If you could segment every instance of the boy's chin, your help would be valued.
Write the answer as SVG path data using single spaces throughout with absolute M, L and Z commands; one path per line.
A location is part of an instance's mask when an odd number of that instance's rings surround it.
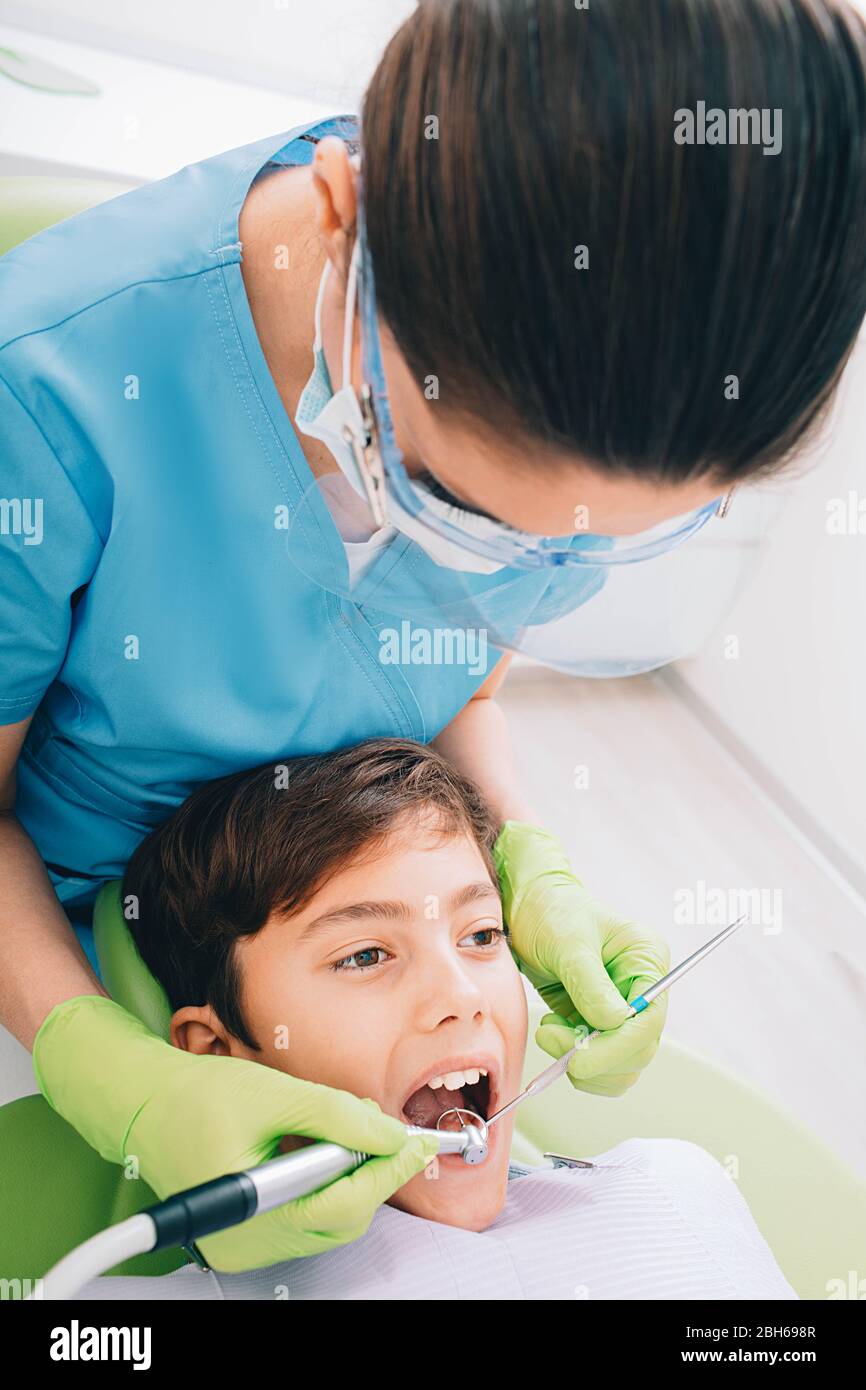
M 507 1193 L 507 1168 L 502 1174 L 485 1173 L 483 1178 L 479 1169 L 474 1170 L 475 1181 L 471 1183 L 450 1181 L 447 1175 L 429 1179 L 424 1172 L 418 1174 L 389 1198 L 386 1204 L 420 1218 L 476 1232 L 483 1231 L 494 1222 L 504 1207 Z

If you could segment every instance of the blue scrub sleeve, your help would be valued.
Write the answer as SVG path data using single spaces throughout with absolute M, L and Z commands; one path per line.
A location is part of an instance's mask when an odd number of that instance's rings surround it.
M 20 722 L 34 711 L 63 664 L 70 637 L 73 616 L 71 596 L 93 576 L 103 545 L 84 503 L 36 421 L 5 380 L 0 377 L 0 653 L 0 726 Z

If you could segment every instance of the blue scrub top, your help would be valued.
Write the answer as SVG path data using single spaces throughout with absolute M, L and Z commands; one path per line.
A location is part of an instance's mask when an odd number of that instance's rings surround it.
M 483 664 L 386 664 L 380 657 L 381 614 L 322 589 L 291 562 L 277 516 L 291 513 L 314 479 L 263 355 L 242 279 L 238 215 L 255 176 L 269 163 L 309 164 L 318 138 L 330 133 L 357 138 L 354 116 L 311 123 L 202 161 L 46 229 L 0 259 L 0 497 L 10 505 L 0 515 L 0 723 L 16 723 L 36 711 L 19 762 L 16 812 L 45 861 L 59 897 L 80 921 L 103 881 L 119 876 L 139 841 L 200 783 L 256 764 L 338 748 L 378 734 L 431 740 L 472 697 L 501 653 L 490 645 Z M 368 594 L 387 581 L 393 592 L 408 594 L 434 562 L 403 535 L 384 548 L 363 582 Z M 329 517 L 311 543 L 343 548 Z M 537 576 L 527 579 L 530 607 L 539 599 Z

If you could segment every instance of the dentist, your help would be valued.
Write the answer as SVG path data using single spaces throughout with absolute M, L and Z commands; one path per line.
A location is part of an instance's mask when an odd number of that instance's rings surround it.
M 495 852 L 514 957 L 549 1005 L 537 1042 L 556 1058 L 582 1023 L 606 1034 L 570 1064 L 571 1083 L 592 1094 L 621 1095 L 653 1058 L 665 1020 L 665 998 L 631 1019 L 626 1004 L 669 968 L 665 943 L 597 903 L 519 789 L 497 693 L 515 651 L 571 674 L 625 674 L 657 666 L 695 645 L 695 604 L 711 626 L 729 589 L 714 590 L 700 548 L 755 479 L 779 469 L 822 417 L 866 311 L 866 45 L 861 20 L 840 0 L 595 0 L 586 11 L 558 0 L 423 0 L 386 49 L 357 120 L 335 116 L 211 158 L 42 232 L 0 260 L 0 466 L 7 517 L 40 516 L 42 530 L 5 525 L 0 542 L 0 1020 L 29 1048 L 43 1095 L 109 1160 L 134 1166 L 160 1196 L 273 1156 L 284 1133 L 334 1140 L 378 1156 L 328 1189 L 202 1242 L 215 1268 L 245 1269 L 320 1251 L 362 1235 L 379 1205 L 423 1167 L 432 1150 L 371 1102 L 240 1061 L 193 1056 L 172 1049 L 107 997 L 95 972 L 89 918 L 99 885 L 120 875 L 133 849 L 197 784 L 242 768 L 390 734 L 430 741 L 480 785 L 502 825 Z M 699 104 L 784 112 L 782 149 L 767 159 L 760 144 L 692 145 L 675 138 L 675 113 Z M 430 1046 L 469 1045 L 486 1012 L 482 994 L 442 1019 Z

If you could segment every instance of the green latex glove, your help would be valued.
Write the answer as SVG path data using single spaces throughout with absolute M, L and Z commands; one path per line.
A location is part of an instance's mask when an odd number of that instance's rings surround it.
M 567 1075 L 577 1090 L 616 1097 L 635 1083 L 656 1052 L 667 1013 L 667 993 L 633 1017 L 625 1006 L 670 970 L 670 955 L 666 941 L 612 914 L 592 897 L 574 873 L 559 841 L 543 828 L 522 822 L 506 821 L 492 851 L 499 875 L 505 921 L 509 927 L 511 949 L 518 965 L 549 1006 L 534 1037 L 540 1049 L 559 1059 L 576 1042 L 576 1028 L 601 1029 L 605 1033 L 577 1051 L 568 1066 Z
M 160 1199 L 223 1174 L 245 1169 L 279 1154 L 279 1139 L 288 1134 L 328 1140 L 375 1155 L 354 1172 L 318 1191 L 198 1242 L 204 1255 L 215 1270 L 238 1272 L 324 1251 L 364 1235 L 378 1207 L 423 1168 L 438 1148 L 435 1138 L 407 1138 L 403 1123 L 383 1113 L 377 1103 L 242 1059 L 189 1054 L 158 1038 L 116 1002 L 96 995 L 72 998 L 55 1007 L 40 1027 L 33 1048 L 34 1071 L 43 1096 L 106 1160 L 123 1165 L 137 1159 L 138 1171 Z

